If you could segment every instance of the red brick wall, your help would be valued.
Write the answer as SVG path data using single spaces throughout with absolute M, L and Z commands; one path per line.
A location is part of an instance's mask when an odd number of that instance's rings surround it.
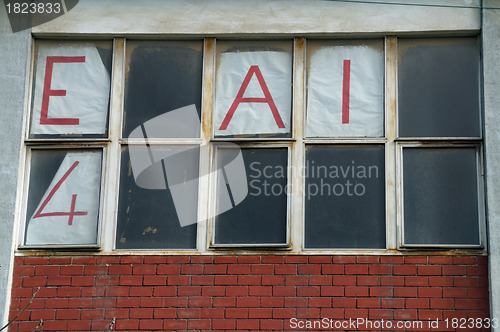
M 81 331 L 90 330 L 107 331 L 112 319 L 117 319 L 112 330 L 171 330 L 175 331 L 260 330 L 284 331 L 290 328 L 290 318 L 309 320 L 327 318 L 336 320 L 363 318 L 374 320 L 423 320 L 459 317 L 489 317 L 489 300 L 486 257 L 466 256 L 318 256 L 297 255 L 277 256 L 192 256 L 86 256 L 16 257 L 15 261 L 10 318 L 14 317 L 27 303 L 38 286 L 39 291 L 28 308 L 11 327 L 9 331 L 32 331 L 44 319 L 39 331 L 74 330 Z

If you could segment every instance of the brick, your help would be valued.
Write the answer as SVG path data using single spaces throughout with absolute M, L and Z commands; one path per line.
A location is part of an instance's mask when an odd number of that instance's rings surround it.
M 368 319 L 373 320 L 383 320 L 381 319 L 388 320 L 392 320 L 393 318 L 393 310 L 389 309 L 380 309 L 370 308 L 368 314 Z
M 52 298 L 56 297 L 57 291 L 57 287 L 43 287 L 38 290 L 36 297 L 39 298 Z
M 242 308 L 253 308 L 260 307 L 260 299 L 256 297 L 240 297 L 236 299 L 236 306 Z
M 236 256 L 214 256 L 214 263 L 217 264 L 236 264 L 237 262 L 238 257 Z
M 159 297 L 142 297 L 144 298 L 140 298 L 140 307 L 144 308 L 163 307 L 164 305 L 164 303 L 163 298 Z
M 130 276 L 120 276 L 119 279 L 119 285 L 126 286 L 137 286 L 142 285 L 143 281 L 143 277 L 139 275 L 138 276 L 134 276 L 128 275 Z
M 249 296 L 271 296 L 272 294 L 273 287 L 271 286 L 250 286 L 249 289 Z
M 292 286 L 273 286 L 273 296 L 296 296 L 296 288 Z
M 321 286 L 321 296 L 341 297 L 345 295 L 344 288 L 345 287 L 339 286 Z M 318 296 L 318 294 L 310 294 L 310 296 Z M 303 295 L 297 294 L 297 296 L 305 296 Z
M 157 275 L 176 275 L 180 274 L 180 265 L 176 264 L 160 264 L 162 265 L 157 265 Z
M 416 287 L 394 287 L 393 289 L 395 298 L 396 297 L 405 297 L 416 298 L 418 295 L 418 288 Z
M 144 259 L 144 264 L 166 264 L 167 259 L 166 256 L 155 255 L 153 256 L 145 256 Z
M 61 266 L 60 271 L 60 275 L 83 275 L 84 267 L 83 265 L 70 265 L 68 266 Z
M 55 320 L 53 321 L 44 321 L 43 328 L 43 330 L 50 331 L 67 331 L 68 329 L 68 322 L 63 320 Z
M 188 329 L 208 330 L 210 329 L 211 321 L 208 319 L 191 319 L 189 320 L 188 321 Z
M 194 275 L 192 274 L 198 275 L 203 273 L 203 265 L 199 264 L 189 264 L 187 265 L 183 265 L 182 264 L 180 273 L 183 274 Z
M 59 274 L 59 270 L 60 270 L 59 266 L 51 266 L 44 265 L 42 266 L 36 266 L 34 275 L 41 276 L 58 276 Z M 35 268 L 35 267 L 31 266 L 25 266 L 21 267 L 17 267 L 14 271 L 15 274 L 17 270 L 21 268 L 31 269 L 31 270 Z M 28 274 L 23 274 L 27 276 L 32 276 L 34 272 L 32 272 Z
M 284 257 L 285 259 L 285 263 L 294 263 L 307 264 L 309 260 L 307 255 L 289 255 Z
M 392 268 L 394 267 L 391 265 L 370 265 L 369 268 L 369 274 L 372 275 L 389 275 L 393 274 Z
M 200 297 L 189 297 L 188 302 L 189 307 L 211 307 L 211 298 L 203 296 L 198 296 Z
M 155 286 L 157 287 L 153 287 L 153 292 L 154 296 L 162 297 L 169 296 L 176 296 L 176 287 L 174 286 Z M 146 288 L 148 287 L 144 287 L 142 288 Z M 181 295 L 183 294 L 178 294 Z M 200 295 L 202 294 L 197 294 Z
M 274 308 L 273 311 L 272 316 L 273 314 L 273 318 L 281 318 L 288 319 L 294 317 L 295 317 L 295 309 L 291 308 Z
M 467 266 L 466 271 L 467 275 L 470 276 L 487 276 L 488 272 L 487 267 L 485 266 Z
M 430 308 L 435 309 L 447 309 L 451 310 L 455 309 L 454 301 L 455 300 L 451 299 L 433 298 L 431 299 L 430 300 Z
M 455 299 L 455 309 L 458 310 L 470 310 L 479 309 L 481 306 L 481 301 L 476 299 Z
M 444 287 L 446 288 L 442 288 L 443 296 L 443 297 L 448 298 L 467 298 L 467 288 L 459 287 Z
M 92 308 L 92 298 L 85 298 L 81 297 L 79 298 L 69 298 L 68 301 L 68 308 Z
M 430 264 L 445 265 L 452 264 L 452 256 L 429 256 L 428 259 L 428 263 Z
M 251 318 L 268 319 L 272 318 L 272 309 L 268 308 L 249 308 L 248 313 L 248 317 Z
M 67 298 L 53 298 L 51 299 L 46 299 L 45 302 L 45 308 L 52 308 L 56 309 L 61 308 L 68 308 L 68 304 L 69 302 Z
M 214 276 L 206 275 L 194 275 L 192 276 L 191 277 L 191 285 L 213 285 L 214 283 Z
M 154 320 L 150 319 L 146 320 L 147 319 L 141 319 L 139 322 L 139 329 L 142 330 L 146 330 L 150 331 L 155 330 L 162 330 L 163 328 L 163 321 L 159 320 Z
M 82 309 L 80 313 L 80 319 L 83 320 L 90 320 L 103 319 L 105 310 L 103 309 Z
M 105 296 L 128 296 L 129 294 L 129 287 L 123 286 L 118 286 L 114 287 L 106 287 L 105 292 Z
M 395 310 L 393 311 L 394 317 L 394 319 L 399 320 L 416 320 L 418 317 L 418 311 L 415 309 L 407 309 L 403 310 Z
M 227 286 L 226 289 L 226 296 L 248 296 L 248 286 Z
M 223 286 L 202 286 L 201 289 L 201 295 L 206 296 L 224 296 L 226 291 L 226 288 Z
M 227 308 L 226 311 L 226 318 L 234 318 L 239 319 L 244 318 L 248 318 L 248 309 L 244 308 Z
M 310 297 L 308 303 L 309 303 L 309 307 L 313 308 L 318 307 L 320 308 L 325 307 L 332 307 L 332 298 L 328 297 Z
M 334 276 L 332 280 L 332 285 L 354 286 L 356 285 L 357 276 Z
M 43 276 L 35 276 L 33 277 L 24 277 L 23 280 L 23 287 L 42 287 L 46 286 L 47 282 L 47 277 Z
M 271 255 L 261 256 L 261 263 L 264 264 L 280 264 L 284 263 L 284 256 Z
M 404 275 L 413 276 L 417 274 L 417 267 L 413 265 L 394 265 L 393 268 L 393 274 L 396 275 Z
M 363 275 L 368 274 L 368 265 L 362 264 L 347 264 L 349 265 L 345 265 L 345 274 L 348 275 Z
M 60 309 L 56 310 L 56 319 L 59 320 L 71 320 L 75 319 L 75 320 L 80 318 L 80 310 L 78 309 Z
M 429 286 L 437 286 L 442 287 L 449 286 L 447 287 L 453 286 L 453 277 L 445 276 L 430 276 L 429 279 Z
M 302 307 L 307 307 L 308 305 L 308 300 L 307 298 L 295 297 L 286 297 L 284 300 L 285 305 L 283 306 L 287 307 L 291 307 L 295 308 Z
M 429 276 L 438 276 L 442 274 L 441 271 L 441 266 L 433 265 L 429 265 L 431 266 L 418 266 L 418 270 L 417 271 L 418 275 Z
M 38 256 L 33 256 L 29 257 L 25 257 L 24 260 L 24 265 L 47 265 L 48 263 L 48 257 Z
M 298 274 L 299 275 L 317 275 L 321 274 L 322 266 L 321 264 L 305 264 L 303 265 L 301 264 L 297 266 Z M 332 264 L 328 265 L 326 266 L 332 266 L 330 265 Z
M 428 277 L 420 276 L 405 276 L 405 285 L 408 286 L 428 286 Z
M 454 256 L 453 259 L 453 264 L 472 265 L 476 264 L 477 262 L 477 257 L 475 256 Z
M 345 296 L 348 297 L 356 297 L 360 296 L 361 297 L 365 297 L 369 295 L 369 291 L 368 287 L 346 286 L 348 287 L 345 287 Z
M 187 318 L 191 319 L 196 318 L 201 318 L 201 309 L 197 308 L 178 308 L 177 311 L 178 318 Z
M 56 311 L 55 309 L 32 309 L 31 311 L 30 309 L 30 314 L 29 318 L 32 320 L 36 320 L 38 321 L 42 319 L 45 321 L 50 320 L 54 320 Z M 30 330 L 30 331 L 34 329 L 34 327 Z
M 84 274 L 87 275 L 107 275 L 108 273 L 108 266 L 102 265 L 86 265 L 84 268 Z
M 357 275 L 356 280 L 357 285 L 368 286 L 375 286 L 380 285 L 380 277 L 378 276 L 358 276 Z
M 405 306 L 405 300 L 400 298 L 382 298 L 381 301 L 381 308 L 404 308 Z
M 262 278 L 262 285 L 284 285 L 284 276 L 277 276 L 273 275 L 271 276 L 267 275 L 263 275 Z
M 357 307 L 360 308 L 380 308 L 381 304 L 380 299 L 378 298 L 358 298 L 357 301 Z
M 105 287 L 84 287 L 82 288 L 81 289 L 81 296 L 84 297 L 101 297 L 105 295 Z
M 280 275 L 296 275 L 297 273 L 297 266 L 293 264 L 289 264 L 291 265 L 275 265 L 275 274 Z
M 30 298 L 34 292 L 31 288 L 27 288 L 17 287 L 18 288 L 13 288 L 11 292 L 12 292 L 11 295 L 13 298 Z
M 418 297 L 438 298 L 442 297 L 443 293 L 442 288 L 440 287 L 419 287 L 418 290 Z
M 185 286 L 190 284 L 190 277 L 188 276 L 181 276 L 169 275 L 167 279 L 167 285 L 170 285 Z
M 60 297 L 79 297 L 81 293 L 81 289 L 78 287 L 59 287 L 57 291 L 57 296 Z
M 356 319 L 362 317 L 368 317 L 368 309 L 356 309 L 348 308 L 350 309 L 345 309 L 344 314 L 347 319 L 351 318 L 352 319 Z
M 71 285 L 74 286 L 94 286 L 95 282 L 95 277 L 91 276 L 75 276 L 71 277 Z
M 257 275 L 238 275 L 237 278 L 237 284 L 240 285 L 261 285 L 261 280 L 262 280 L 261 276 Z
M 435 319 L 441 320 L 442 318 L 442 311 L 440 310 L 419 310 L 418 313 L 418 318 L 421 320 L 437 320 Z
M 102 265 L 105 264 L 119 264 L 120 261 L 120 257 L 118 256 L 106 255 L 96 256 L 96 264 Z
M 80 265 L 92 265 L 96 264 L 96 257 L 94 256 L 76 256 L 72 257 L 72 264 Z
M 310 318 L 308 319 L 315 318 L 320 318 L 320 315 L 326 317 L 331 318 L 335 318 L 331 316 L 326 314 L 322 314 L 324 313 L 321 311 L 325 309 L 313 308 L 297 308 L 296 310 L 297 318 L 301 319 L 302 318 Z M 343 311 L 342 313 L 342 319 L 343 317 Z
M 225 330 L 234 330 L 236 327 L 236 320 L 234 319 L 213 319 L 212 322 L 212 329 Z
M 130 256 L 126 255 L 128 256 L 121 256 L 120 259 L 120 263 L 125 264 L 142 264 L 143 262 L 143 256 L 136 255 L 134 256 Z
M 334 285 L 338 285 L 335 281 L 337 277 L 332 278 L 332 276 L 326 275 L 311 275 L 309 278 L 309 285 L 316 286 L 323 286 L 321 285 L 327 286 Z M 338 276 L 342 278 L 345 276 Z
M 488 299 L 489 297 L 489 295 L 488 288 L 468 288 L 467 290 L 467 294 L 468 298 L 479 298 Z
M 235 307 L 236 305 L 236 298 L 234 297 L 214 297 L 212 301 L 213 301 L 213 307 L 225 307 L 223 308 L 231 307 Z
M 335 264 L 354 264 L 356 261 L 356 256 L 348 256 L 338 255 L 340 256 L 335 256 L 332 258 L 332 262 Z
M 205 265 L 204 268 L 204 273 L 207 274 L 226 274 L 227 270 L 227 265 L 223 264 L 215 264 L 213 265 Z
M 227 274 L 250 274 L 250 265 L 246 264 L 237 264 L 235 265 L 228 265 L 227 270 Z
M 217 318 L 224 318 L 224 316 L 225 310 L 222 308 L 215 308 L 209 307 L 211 308 L 201 308 L 201 318 L 208 318 L 212 319 Z
M 252 265 L 250 266 L 251 270 L 251 274 L 256 275 L 269 275 L 274 274 L 274 265 L 269 265 L 263 264 L 265 265 L 260 264 L 262 265 Z
M 164 319 L 163 322 L 163 328 L 166 330 L 178 331 L 182 329 L 186 329 L 187 327 L 187 322 L 186 320 L 176 319 Z
M 183 308 L 187 306 L 187 297 L 166 297 L 164 298 L 163 299 L 163 307 L 176 307 Z
M 466 274 L 466 268 L 465 266 L 457 265 L 444 265 L 446 266 L 442 266 L 442 275 L 455 276 L 465 276 Z
M 217 285 L 237 285 L 238 283 L 238 276 L 236 275 L 215 275 L 214 284 Z
M 123 308 L 118 309 L 114 308 L 106 308 L 105 313 L 105 318 L 110 319 L 108 318 L 113 318 L 120 319 L 129 318 L 129 309 Z
M 332 301 L 332 307 L 339 308 L 355 308 L 356 306 L 356 299 L 354 298 L 333 298 Z
M 425 298 L 407 298 L 405 304 L 405 308 L 412 309 L 425 309 L 429 308 L 429 299 Z
M 113 308 L 117 306 L 117 300 L 116 298 L 102 297 L 97 297 L 92 299 L 92 306 L 95 308 Z M 140 301 L 136 301 L 135 302 L 138 306 L 139 302 Z
M 107 286 L 118 285 L 119 283 L 120 277 L 118 276 L 96 276 L 95 283 L 96 286 Z
M 133 267 L 132 274 L 137 275 L 155 275 L 156 273 L 156 265 L 149 264 L 135 264 L 137 265 L 133 265 Z
M 380 257 L 380 263 L 383 264 L 400 264 L 404 263 L 404 256 L 387 255 L 386 257 L 385 255 Z
M 468 277 L 453 277 L 453 286 L 458 287 L 477 287 L 478 285 L 478 278 Z
M 370 287 L 369 289 L 369 293 L 371 297 L 392 297 L 393 295 L 393 288 L 391 287 Z
M 282 331 L 283 329 L 283 320 L 279 319 L 270 319 L 268 320 L 262 320 L 260 323 L 260 329 L 263 330 Z
M 321 273 L 327 275 L 331 274 L 334 275 L 343 275 L 345 272 L 345 266 L 340 264 L 322 264 L 321 267 Z
M 260 298 L 261 302 L 261 306 L 264 306 L 268 308 L 283 308 L 284 304 L 284 299 L 281 297 L 262 297 Z
M 152 296 L 153 294 L 153 288 L 151 287 L 145 287 L 141 286 L 139 287 L 130 287 L 129 292 L 129 296 L 133 297 L 140 296 Z
M 404 260 L 405 264 L 427 264 L 428 262 L 428 257 L 426 256 L 404 256 Z
M 321 289 L 320 286 L 299 286 L 297 287 L 296 288 L 297 292 L 297 296 L 312 296 L 310 297 L 316 296 L 320 296 Z M 329 287 L 327 286 L 321 286 L 322 287 Z
M 119 308 L 136 308 L 140 306 L 140 298 L 126 297 L 120 297 L 116 299 L 116 306 Z
M 201 295 L 201 286 L 178 286 L 177 288 L 177 292 L 179 295 L 180 296 L 187 296 L 192 295 L 197 296 Z M 167 287 L 172 287 L 173 290 L 175 295 L 175 287 L 173 286 L 164 286 Z M 162 295 L 156 295 L 155 293 L 155 296 L 164 296 Z M 156 288 L 155 286 L 155 292 L 156 290 L 157 286 Z
M 260 264 L 261 261 L 260 256 L 238 256 L 237 260 L 238 264 Z
M 367 264 L 378 264 L 380 260 L 380 256 L 378 255 L 361 255 L 356 257 L 356 263 Z

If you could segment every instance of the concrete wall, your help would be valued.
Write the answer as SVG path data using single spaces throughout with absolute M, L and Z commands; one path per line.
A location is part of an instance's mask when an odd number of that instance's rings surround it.
M 12 273 L 12 246 L 17 185 L 18 181 L 19 158 L 22 141 L 22 125 L 26 83 L 26 69 L 30 44 L 30 31 L 23 31 L 13 34 L 3 4 L 0 7 L 0 127 L 0 141 L 2 145 L 0 156 L 0 262 L 0 327 L 5 324 L 7 316 L 7 301 L 10 292 L 9 277 Z
M 484 104 L 485 136 L 486 179 L 487 191 L 487 210 L 489 241 L 489 258 L 491 317 L 500 317 L 500 280 L 498 276 L 500 272 L 500 10 L 483 10 L 483 55 L 484 77 Z M 500 7 L 500 0 L 486 0 L 483 5 L 487 7 Z

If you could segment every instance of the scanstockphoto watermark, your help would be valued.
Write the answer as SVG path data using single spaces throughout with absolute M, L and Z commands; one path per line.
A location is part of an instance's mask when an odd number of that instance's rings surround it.
M 317 164 L 313 161 L 307 161 L 305 165 L 299 167 L 289 166 L 287 167 L 279 165 L 275 166 L 270 165 L 266 165 L 260 162 L 252 162 L 249 166 L 249 195 L 256 196 L 277 196 L 291 193 L 291 187 L 290 183 L 282 184 L 283 181 L 275 181 L 281 179 L 285 179 L 291 174 L 296 172 L 305 178 L 303 191 L 307 200 L 317 196 L 350 196 L 357 197 L 364 196 L 368 191 L 368 181 L 379 178 L 379 167 L 376 165 L 366 165 L 358 164 L 355 160 L 351 160 L 350 164 L 334 165 Z

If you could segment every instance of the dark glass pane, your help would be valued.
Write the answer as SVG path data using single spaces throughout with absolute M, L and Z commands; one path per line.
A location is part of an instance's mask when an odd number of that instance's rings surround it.
M 479 244 L 478 215 L 478 202 L 476 148 L 405 148 L 403 153 L 404 187 L 404 244 L 427 244 L 431 245 L 448 244 L 457 244 L 470 245 Z
M 124 126 L 123 137 L 128 137 L 134 129 L 139 127 L 149 120 L 171 111 L 194 104 L 198 113 L 198 122 L 191 131 L 195 133 L 195 137 L 199 137 L 199 123 L 201 108 L 203 56 L 203 41 L 150 41 L 146 42 L 130 41 L 127 45 L 127 53 L 126 80 L 124 104 Z M 163 135 L 157 135 L 157 138 L 170 137 L 168 132 Z
M 154 146 L 150 148 L 143 146 L 130 146 L 122 151 L 117 230 L 116 241 L 116 249 L 196 249 L 196 223 L 198 175 L 199 169 L 199 147 L 185 146 Z M 191 213 L 189 221 L 182 223 L 186 209 Z M 178 190 L 180 182 L 180 189 L 195 188 L 194 192 L 187 190 Z M 186 182 L 182 187 L 182 179 Z
M 288 152 L 286 148 L 269 148 L 265 149 L 249 148 L 243 148 L 242 153 L 248 186 L 248 194 L 242 202 L 216 217 L 215 226 L 215 244 L 287 244 L 287 223 L 287 164 Z M 217 190 L 217 210 L 221 212 L 222 199 L 231 189 L 231 182 L 224 186 L 225 182 L 221 176 L 227 176 L 220 173 Z M 217 156 L 217 166 L 226 165 L 234 156 L 234 149 L 219 149 Z M 229 195 L 235 197 L 234 193 L 229 192 Z
M 305 199 L 305 248 L 385 248 L 385 175 L 384 146 L 378 145 L 374 146 L 341 147 L 337 146 L 309 146 L 306 151 L 306 179 L 304 191 Z
M 402 39 L 398 41 L 398 84 L 399 134 L 403 137 L 480 137 L 479 89 L 480 53 L 477 38 L 440 38 L 438 39 Z

